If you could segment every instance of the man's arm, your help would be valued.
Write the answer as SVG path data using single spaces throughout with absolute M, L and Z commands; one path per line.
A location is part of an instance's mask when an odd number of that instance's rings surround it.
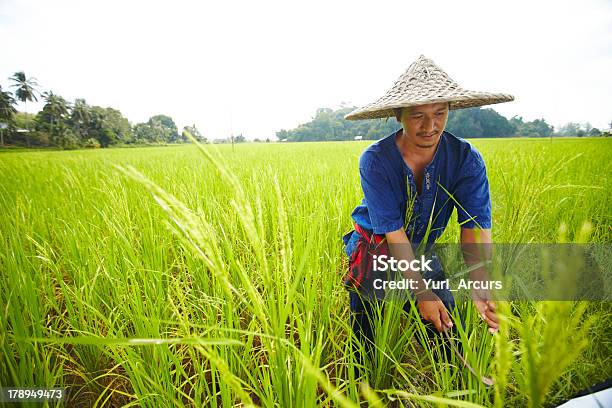
M 445 331 L 449 328 L 454 326 L 443 303 L 431 290 L 427 290 L 419 272 L 410 269 L 403 273 L 405 278 L 418 282 L 417 288 L 414 292 L 417 300 L 417 308 L 422 318 L 434 324 L 434 325 L 439 332 Z M 404 228 L 385 234 L 391 254 L 396 260 L 404 260 L 411 261 L 415 259 L 413 251 Z
M 491 244 L 492 242 L 490 229 L 471 228 L 462 228 L 460 238 L 464 259 L 467 266 L 474 269 L 470 271 L 470 280 L 483 281 L 488 280 L 489 274 L 486 266 L 491 258 Z M 496 314 L 496 310 L 495 303 L 489 297 L 488 291 L 480 291 L 474 290 L 472 293 L 474 303 L 479 313 L 489 327 L 489 331 L 493 333 L 497 331 L 499 326 L 499 320 Z

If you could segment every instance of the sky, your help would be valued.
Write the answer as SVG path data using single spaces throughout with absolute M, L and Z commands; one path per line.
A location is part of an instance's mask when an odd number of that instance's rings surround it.
M 612 115 L 612 0 L 550 1 L 546 0 L 484 1 L 317 1 L 196 1 L 0 0 L 0 84 L 6 90 L 11 74 L 20 70 L 37 79 L 43 91 L 50 90 L 70 101 L 83 97 L 89 105 L 110 106 L 119 110 L 134 124 L 160 113 L 170 115 L 180 128 L 194 123 L 205 137 L 212 139 L 241 134 L 248 138 L 273 138 L 279 129 L 291 129 L 310 120 L 319 107 L 339 108 L 342 104 L 361 106 L 379 98 L 421 53 L 435 62 L 457 82 L 467 89 L 514 94 L 514 102 L 489 106 L 508 118 L 518 114 L 526 120 L 543 118 L 556 127 L 568 122 L 589 122 L 597 128 L 608 128 Z M 28 105 L 29 113 L 43 107 L 41 103 Z

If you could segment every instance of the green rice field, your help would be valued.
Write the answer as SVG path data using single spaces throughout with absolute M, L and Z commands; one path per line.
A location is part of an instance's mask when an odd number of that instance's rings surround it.
M 435 346 L 424 348 L 418 340 L 425 328 L 416 316 L 390 311 L 382 323 L 375 361 L 364 366 L 367 378 L 355 378 L 348 296 L 341 283 L 346 263 L 341 236 L 352 228 L 351 211 L 362 200 L 357 160 L 369 142 L 329 142 L 325 143 L 249 143 L 232 146 L 193 145 L 73 151 L 0 152 L 0 386 L 67 388 L 65 406 L 219 407 L 236 406 L 294 407 L 331 406 L 494 406 L 498 407 L 549 406 L 563 401 L 585 387 L 612 377 L 612 306 L 606 302 L 500 302 L 501 332 L 491 336 L 470 303 L 459 305 L 467 322 L 458 339 L 472 368 L 496 382 L 488 387 L 456 359 L 434 362 Z M 559 139 L 473 139 L 486 161 L 493 207 L 493 241 L 502 243 L 557 242 L 612 243 L 612 140 L 604 138 L 567 138 Z M 454 216 L 440 241 L 457 243 L 460 231 Z

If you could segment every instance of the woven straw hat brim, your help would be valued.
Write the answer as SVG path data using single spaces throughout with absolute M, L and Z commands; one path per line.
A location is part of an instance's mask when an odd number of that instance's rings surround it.
M 450 102 L 450 109 L 459 109 L 506 102 L 514 100 L 513 96 L 508 94 L 471 91 L 462 88 L 431 60 L 421 55 L 382 97 L 372 103 L 357 109 L 345 116 L 345 119 L 352 120 L 382 118 L 395 116 L 394 109 L 434 103 Z
M 373 119 L 391 117 L 395 117 L 395 111 L 394 109 L 435 103 L 450 102 L 450 109 L 462 109 L 512 101 L 514 100 L 514 96 L 507 94 L 481 92 L 471 91 L 465 91 L 460 100 L 455 97 L 443 97 L 415 100 L 411 100 L 404 102 L 398 102 L 390 104 L 383 104 L 378 101 L 355 110 L 344 117 L 345 119 L 352 120 Z

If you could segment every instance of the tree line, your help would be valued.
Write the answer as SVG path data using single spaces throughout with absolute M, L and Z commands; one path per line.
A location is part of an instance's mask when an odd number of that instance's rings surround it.
M 10 78 L 14 94 L 0 86 L 0 146 L 7 144 L 31 146 L 53 146 L 65 149 L 71 149 L 83 147 L 108 147 L 114 145 L 180 143 L 188 141 L 185 132 L 189 132 L 200 141 L 206 143 L 207 141 L 195 126 L 185 126 L 180 134 L 174 120 L 169 116 L 160 114 L 151 117 L 147 122 L 131 125 L 118 109 L 88 105 L 84 99 L 76 99 L 71 103 L 51 91 L 41 92 L 35 78 L 26 76 L 24 72 L 19 71 Z M 39 97 L 45 102 L 42 110 L 32 116 L 27 113 L 27 102 L 37 102 Z M 24 102 L 25 112 L 18 112 L 15 106 L 17 101 Z
M 84 99 L 76 99 L 72 103 L 50 91 L 40 92 L 37 80 L 21 71 L 9 78 L 14 92 L 0 88 L 0 145 L 51 146 L 67 149 L 86 147 L 106 147 L 116 145 L 182 143 L 188 140 L 185 134 L 189 132 L 203 143 L 209 142 L 195 126 L 185 126 L 180 134 L 172 117 L 163 114 L 152 116 L 148 121 L 133 125 L 115 108 L 88 105 Z M 519 115 L 508 119 L 490 108 L 472 108 L 450 111 L 446 130 L 462 138 L 503 137 L 523 136 L 532 137 L 571 136 L 610 136 L 586 123 L 570 122 L 556 130 L 542 118 L 526 122 Z M 289 130 L 282 129 L 275 134 L 280 141 L 298 142 L 303 141 L 337 141 L 358 139 L 375 140 L 390 134 L 398 129 L 399 125 L 395 118 L 364 121 L 348 121 L 343 118 L 356 107 L 343 106 L 339 109 L 319 108 L 311 121 Z M 37 102 L 40 96 L 45 103 L 42 110 L 30 116 L 27 111 L 27 102 Z M 211 140 L 214 143 L 238 143 L 247 141 L 242 134 L 235 137 Z M 25 112 L 18 112 L 15 106 L 18 101 L 23 102 Z
M 446 128 L 451 133 L 463 138 L 504 137 L 519 137 L 524 136 L 533 137 L 568 136 L 597 136 L 602 135 L 601 131 L 592 127 L 589 123 L 581 124 L 571 122 L 563 126 L 557 131 L 542 118 L 525 122 L 521 116 L 515 116 L 509 119 L 489 108 L 482 109 L 478 107 L 450 111 Z M 339 109 L 319 108 L 311 121 L 290 130 L 283 129 L 276 133 L 278 139 L 292 142 L 307 141 L 333 141 L 352 140 L 356 138 L 367 140 L 375 140 L 390 134 L 399 129 L 400 125 L 395 118 L 361 121 L 347 121 L 343 118 L 357 107 L 344 106 Z

